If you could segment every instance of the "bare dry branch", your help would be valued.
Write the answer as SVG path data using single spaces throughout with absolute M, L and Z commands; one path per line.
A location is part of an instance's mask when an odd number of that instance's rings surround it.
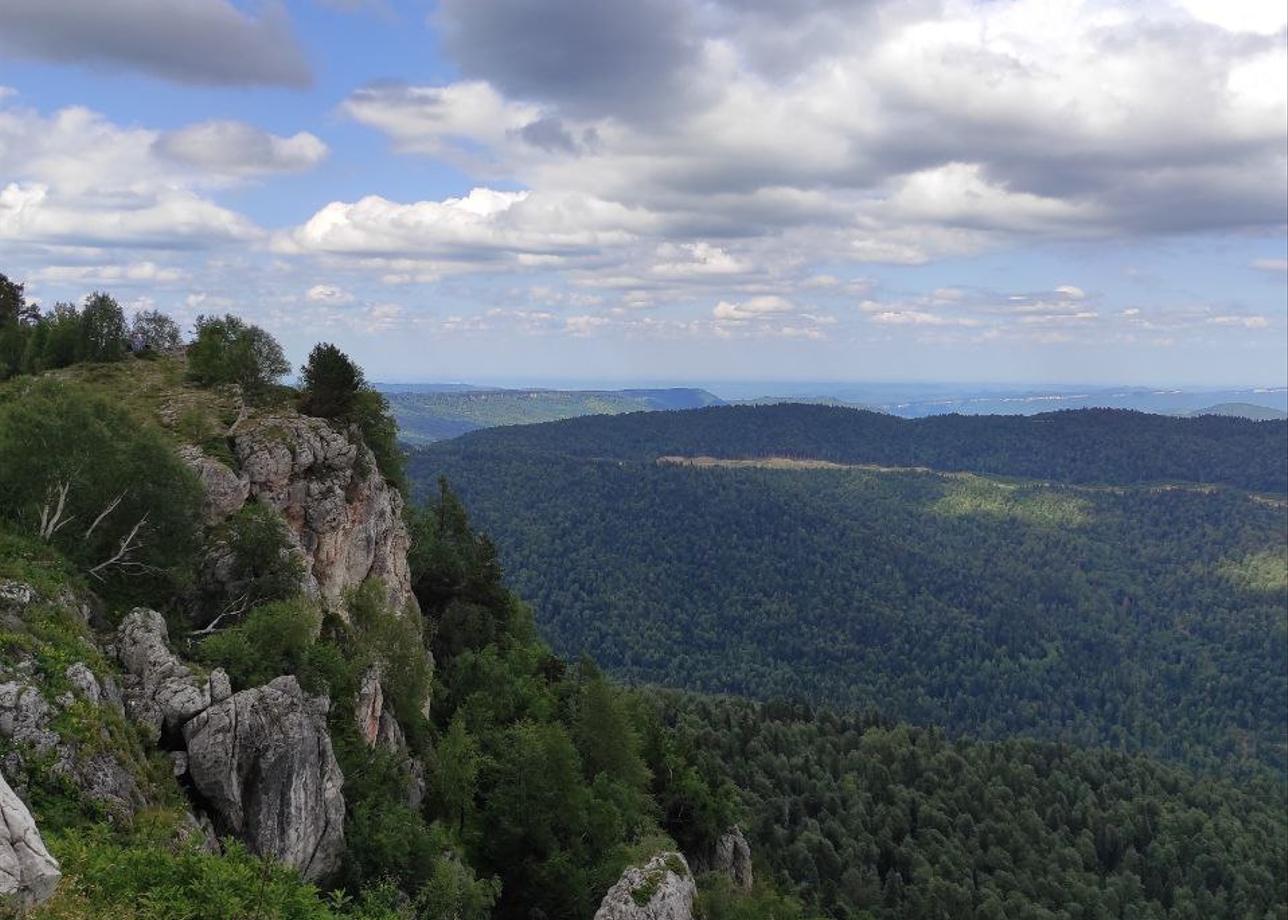
M 114 567 L 118 569 L 138 572 L 152 570 L 149 566 L 130 559 L 130 555 L 143 544 L 138 539 L 138 533 L 147 520 L 148 516 L 146 513 L 121 540 L 115 553 L 110 557 L 89 570 L 89 574 L 103 581 L 102 571 Z
M 65 481 L 49 487 L 47 502 L 41 509 L 40 515 L 39 538 L 46 542 L 50 541 L 55 533 L 71 521 L 75 516 L 63 517 L 65 509 L 67 496 L 70 488 L 70 481 Z
M 118 507 L 123 499 L 125 493 L 122 492 L 106 506 L 84 533 L 84 538 L 88 539 L 96 527 L 114 510 Z

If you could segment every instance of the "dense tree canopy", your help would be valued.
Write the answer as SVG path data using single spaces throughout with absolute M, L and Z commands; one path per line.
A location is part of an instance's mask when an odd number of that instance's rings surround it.
M 1093 487 L 1005 481 L 973 476 L 849 469 L 699 468 L 563 456 L 522 447 L 524 433 L 543 446 L 553 425 L 506 430 L 502 448 L 483 450 L 472 436 L 412 454 L 416 482 L 446 473 L 500 550 L 501 559 L 556 651 L 570 657 L 586 652 L 617 676 L 702 690 L 880 708 L 893 716 L 996 739 L 1015 733 L 1156 752 L 1190 763 L 1284 762 L 1283 727 L 1288 720 L 1288 553 L 1283 502 L 1220 488 Z M 981 420 L 981 439 L 993 422 Z

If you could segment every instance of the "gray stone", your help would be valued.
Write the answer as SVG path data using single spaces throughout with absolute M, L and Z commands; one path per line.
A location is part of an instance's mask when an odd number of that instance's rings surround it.
M 82 662 L 75 662 L 66 668 L 65 675 L 77 693 L 86 700 L 97 705 L 103 698 L 103 690 L 98 680 L 88 666 Z
M 221 702 L 229 698 L 232 694 L 231 682 L 225 670 L 221 668 L 216 668 L 210 673 L 208 681 L 209 693 L 212 703 Z
M 123 621 L 118 631 L 117 650 L 119 659 L 134 679 L 126 686 L 126 708 L 131 717 L 152 730 L 155 740 L 163 729 L 175 730 L 210 705 L 209 683 L 200 679 L 168 648 L 168 634 L 165 622 L 160 613 L 146 608 L 134 608 Z
M 256 854 L 271 855 L 314 881 L 336 869 L 343 853 L 343 778 L 326 729 L 326 700 L 306 697 L 293 676 L 285 676 L 258 688 L 241 691 L 198 714 L 182 727 L 189 758 L 188 771 L 197 790 L 214 811 L 218 825 L 243 839 Z
M 677 852 L 664 852 L 656 855 L 641 867 L 633 866 L 626 869 L 616 884 L 607 892 L 593 920 L 693 920 L 693 902 L 696 895 L 696 886 L 691 872 L 683 856 Z M 639 904 L 636 898 L 651 892 L 644 904 Z
M 243 506 L 250 494 L 250 479 L 244 474 L 237 474 L 225 464 L 206 455 L 198 447 L 187 445 L 179 449 L 179 454 L 197 476 L 203 488 L 205 518 L 208 525 L 220 523 Z
M 712 870 L 727 875 L 735 886 L 748 892 L 753 886 L 753 873 L 750 847 L 740 829 L 735 825 L 716 841 L 712 863 Z
M 36 590 L 31 586 L 23 582 L 5 579 L 0 579 L 0 609 L 21 610 L 33 603 L 38 597 Z
M 320 599 L 343 616 L 343 595 L 369 578 L 380 578 L 387 589 L 389 602 L 396 611 L 415 606 L 407 558 L 410 539 L 402 518 L 402 496 L 384 482 L 373 455 L 358 437 L 337 431 L 323 419 L 292 415 L 248 419 L 233 436 L 233 449 L 243 473 L 248 477 L 250 497 L 279 511 L 294 535 Z
M 51 707 L 37 688 L 21 681 L 0 682 L 0 736 L 19 744 L 29 745 L 38 752 L 47 752 L 59 743 L 59 736 L 48 727 L 53 715 Z
M 21 910 L 40 903 L 52 895 L 61 877 L 60 867 L 45 847 L 30 811 L 0 773 L 0 907 L 7 902 L 17 904 Z
M 364 672 L 354 701 L 355 717 L 359 734 L 368 747 L 374 747 L 378 741 L 383 715 L 383 695 L 380 671 L 377 666 L 370 666 Z

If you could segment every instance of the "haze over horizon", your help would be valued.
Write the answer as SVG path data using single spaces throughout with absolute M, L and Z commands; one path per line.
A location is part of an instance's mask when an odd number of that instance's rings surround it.
M 291 2 L 11 0 L 0 6 L 0 268 L 44 306 L 106 288 L 132 309 L 158 307 L 187 324 L 198 314 L 234 310 L 280 336 L 295 364 L 318 338 L 337 342 L 377 380 L 952 381 L 1022 385 L 1277 386 L 1288 377 L 1288 8 L 1277 2 L 881 2 L 724 0 L 550 1 L 295 0 Z

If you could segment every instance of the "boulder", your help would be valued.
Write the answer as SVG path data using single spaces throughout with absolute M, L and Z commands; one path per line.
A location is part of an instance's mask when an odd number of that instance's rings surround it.
M 60 743 L 60 737 L 48 727 L 54 715 L 52 708 L 37 688 L 21 680 L 12 680 L 0 684 L 0 736 L 21 745 L 28 745 L 39 753 L 48 752 Z
M 736 825 L 718 839 L 715 846 L 711 867 L 713 871 L 726 875 L 740 890 L 749 891 L 753 885 L 753 874 L 750 847 L 740 829 Z
M 693 920 L 693 902 L 696 895 L 696 887 L 691 871 L 683 856 L 677 852 L 664 852 L 656 855 L 643 866 L 628 867 L 614 886 L 608 891 L 594 916 L 594 920 Z
M 44 901 L 52 895 L 61 877 L 59 865 L 45 847 L 29 809 L 10 787 L 2 774 L 0 774 L 0 907 L 15 904 L 22 910 Z
M 225 464 L 204 454 L 198 447 L 187 445 L 179 449 L 178 454 L 195 474 L 203 487 L 204 497 L 204 515 L 207 524 L 218 524 L 243 506 L 250 494 L 250 481 L 246 475 L 236 473 Z
M 396 611 L 415 604 L 407 558 L 410 539 L 402 518 L 403 499 L 397 490 L 385 484 L 372 454 L 357 435 L 339 432 L 323 419 L 294 415 L 249 418 L 232 436 L 233 449 L 243 474 L 248 478 L 250 496 L 282 513 L 306 561 L 310 585 L 331 608 L 343 614 L 343 594 L 371 577 L 382 579 L 391 605 Z
M 65 676 L 72 685 L 76 693 L 84 699 L 96 705 L 104 698 L 104 692 L 98 680 L 88 666 L 82 662 L 74 662 L 65 669 Z
M 126 710 L 135 720 L 149 729 L 153 740 L 160 737 L 162 730 L 176 731 L 187 721 L 210 705 L 210 683 L 197 677 L 169 648 L 167 627 L 162 616 L 154 610 L 138 607 L 127 614 L 118 631 L 117 656 L 132 678 L 126 685 Z
M 188 774 L 222 830 L 240 836 L 256 854 L 269 855 L 300 871 L 306 879 L 316 880 L 335 870 L 342 856 L 344 805 L 341 789 L 343 778 L 326 729 L 327 699 L 306 697 L 294 676 L 284 676 L 261 687 L 242 691 L 209 706 L 182 727 L 188 754 Z

